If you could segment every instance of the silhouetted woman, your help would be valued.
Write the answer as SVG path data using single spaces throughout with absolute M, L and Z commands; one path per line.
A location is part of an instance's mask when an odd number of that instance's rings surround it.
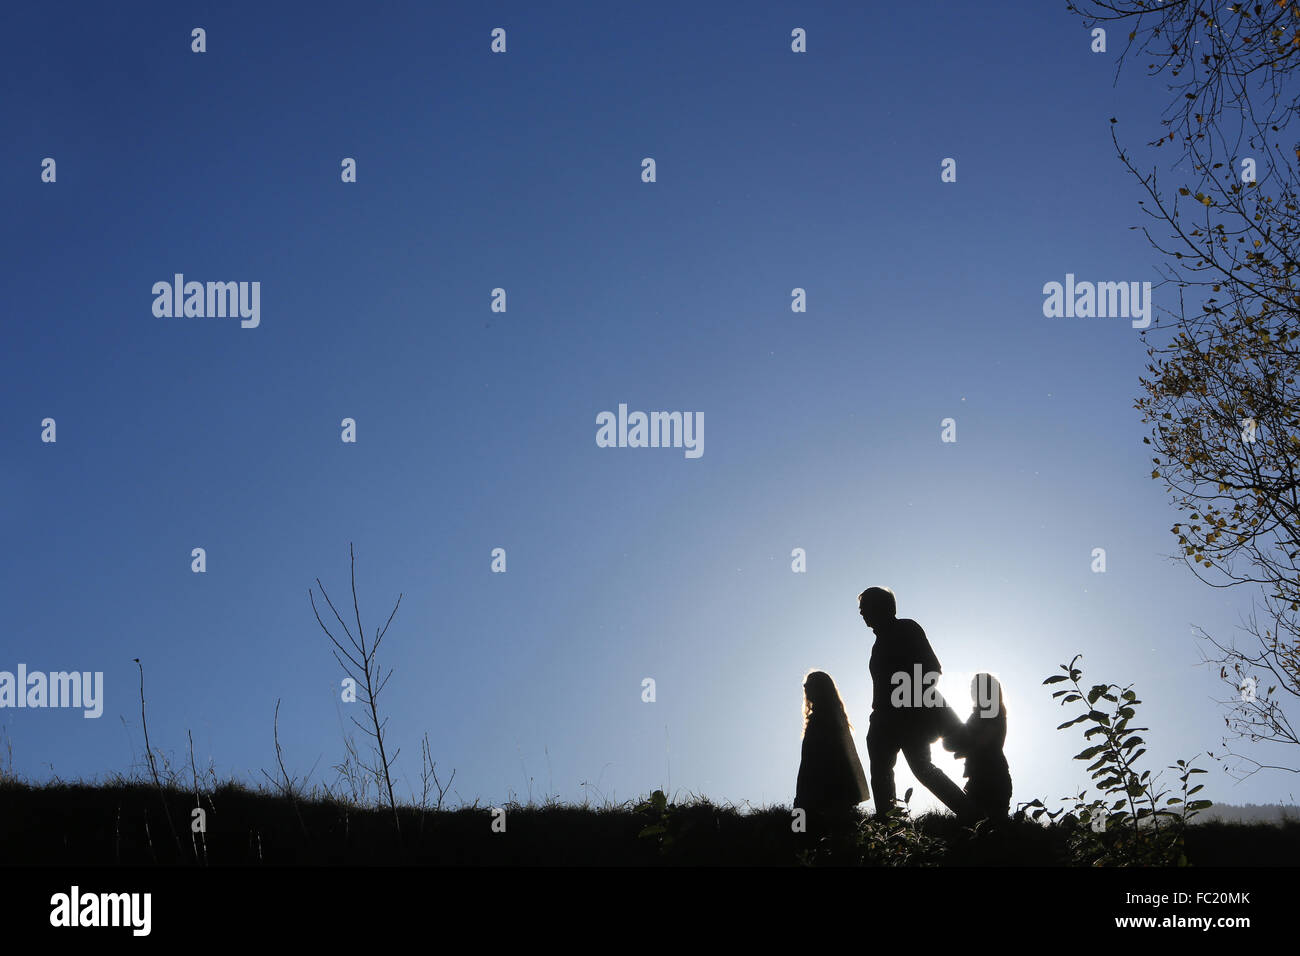
M 852 737 L 852 729 L 836 685 L 827 673 L 815 670 L 808 673 L 804 681 L 804 726 L 800 767 L 798 773 L 794 807 L 805 810 L 809 815 L 844 815 L 869 797 L 867 779 Z
M 955 756 L 965 757 L 965 776 L 968 781 L 965 790 L 975 819 L 989 819 L 992 823 L 1005 820 L 1009 812 L 1012 790 L 1008 764 L 1003 750 L 1007 726 L 1006 709 L 1000 684 L 992 674 L 980 673 L 972 679 L 973 712 L 967 720 Z

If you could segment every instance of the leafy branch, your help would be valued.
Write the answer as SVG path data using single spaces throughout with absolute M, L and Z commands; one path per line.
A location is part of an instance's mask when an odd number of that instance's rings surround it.
M 1060 668 L 1066 673 L 1048 676 L 1043 685 L 1069 684 L 1051 694 L 1061 705 L 1078 704 L 1082 712 L 1057 726 L 1058 731 L 1087 722 L 1083 737 L 1090 744 L 1072 758 L 1086 763 L 1100 795 L 1089 801 L 1086 790 L 1066 799 L 1074 801 L 1071 823 L 1086 822 L 1089 826 L 1076 837 L 1072 848 L 1077 860 L 1094 864 L 1186 864 L 1183 837 L 1186 826 L 1197 813 L 1213 805 L 1209 799 L 1191 800 L 1204 786 L 1190 783 L 1193 775 L 1207 772 L 1181 759 L 1168 768 L 1179 772 L 1180 789 L 1177 796 L 1159 786 L 1159 780 L 1148 770 L 1140 770 L 1138 764 L 1147 751 L 1142 734 L 1150 729 L 1134 725 L 1140 700 L 1130 685 L 1094 684 L 1084 690 L 1082 670 L 1076 666 L 1082 655 L 1078 655 Z M 1024 805 L 1036 821 L 1046 814 L 1049 820 L 1056 820 L 1065 810 L 1049 811 L 1038 799 Z

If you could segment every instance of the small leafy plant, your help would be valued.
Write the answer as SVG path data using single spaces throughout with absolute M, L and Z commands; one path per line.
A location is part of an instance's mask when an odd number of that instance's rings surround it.
M 1187 865 L 1184 840 L 1186 826 L 1196 814 L 1212 805 L 1212 801 L 1191 799 L 1204 785 L 1191 785 L 1193 775 L 1206 772 L 1181 759 L 1168 768 L 1179 772 L 1180 789 L 1177 796 L 1159 786 L 1159 778 L 1137 766 L 1147 749 L 1141 735 L 1150 729 L 1133 725 L 1140 701 L 1130 685 L 1096 684 L 1084 690 L 1082 670 L 1076 666 L 1082 654 L 1060 667 L 1066 673 L 1049 676 L 1043 684 L 1069 683 L 1052 694 L 1062 705 L 1077 704 L 1082 712 L 1057 726 L 1059 730 L 1087 723 L 1083 736 L 1090 744 L 1073 758 L 1090 762 L 1088 768 L 1100 794 L 1090 800 L 1086 790 L 1064 799 L 1072 801 L 1071 811 L 1048 811 L 1039 799 L 1023 805 L 1036 821 L 1046 814 L 1051 821 L 1066 813 L 1061 823 L 1074 828 L 1069 843 L 1072 862 L 1087 865 Z
M 655 790 L 648 799 L 636 806 L 636 812 L 646 814 L 648 818 L 647 824 L 638 832 L 638 838 L 655 840 L 661 852 L 667 851 L 673 845 L 674 837 L 670 830 L 672 822 L 671 807 L 663 790 Z
M 907 866 L 931 866 L 940 864 L 947 849 L 945 841 L 921 828 L 910 810 L 910 800 L 914 790 L 909 787 L 901 801 L 896 799 L 894 808 L 888 813 L 863 819 L 858 829 L 858 847 L 861 863 L 868 865 Z

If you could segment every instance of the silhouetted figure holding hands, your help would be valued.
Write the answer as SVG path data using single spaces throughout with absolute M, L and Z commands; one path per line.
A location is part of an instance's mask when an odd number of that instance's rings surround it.
M 934 686 L 942 669 L 921 627 L 914 620 L 897 618 L 894 594 L 888 588 L 872 587 L 859 594 L 859 614 L 875 634 L 869 666 L 873 684 L 873 707 L 867 741 L 872 786 L 878 815 L 892 811 L 895 798 L 894 767 L 900 749 L 916 779 L 962 819 L 967 817 L 967 800 L 962 790 L 932 762 L 930 744 L 941 737 L 960 736 L 965 732 L 958 715 L 944 703 Z
M 1004 822 L 1010 811 L 1012 784 L 1004 751 L 1007 723 L 1005 706 L 1000 683 L 991 674 L 979 673 L 972 679 L 973 712 L 965 723 L 965 733 L 945 743 L 945 747 L 954 751 L 955 756 L 966 759 L 964 775 L 968 781 L 964 791 L 969 803 L 969 811 L 973 819 L 986 819 L 993 823 Z
M 803 809 L 811 818 L 845 815 L 870 796 L 865 773 L 852 738 L 852 729 L 836 685 L 827 673 L 814 669 L 804 679 L 804 725 L 800 767 L 798 772 L 794 808 Z

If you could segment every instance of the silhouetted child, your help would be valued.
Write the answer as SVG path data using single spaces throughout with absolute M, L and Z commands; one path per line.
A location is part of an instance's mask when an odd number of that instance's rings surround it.
M 852 737 L 852 729 L 836 685 L 828 674 L 814 669 L 804 679 L 804 726 L 801 759 L 797 780 L 794 807 L 805 810 L 810 817 L 845 816 L 860 803 L 870 798 L 867 779 Z
M 1013 790 L 1008 765 L 1003 750 L 1006 734 L 1006 710 L 1000 684 L 992 674 L 980 673 L 972 679 L 972 696 L 975 709 L 965 723 L 963 732 L 945 740 L 945 747 L 954 751 L 955 756 L 965 759 L 964 776 L 968 781 L 964 790 L 975 820 L 986 819 L 995 823 L 1007 819 Z

